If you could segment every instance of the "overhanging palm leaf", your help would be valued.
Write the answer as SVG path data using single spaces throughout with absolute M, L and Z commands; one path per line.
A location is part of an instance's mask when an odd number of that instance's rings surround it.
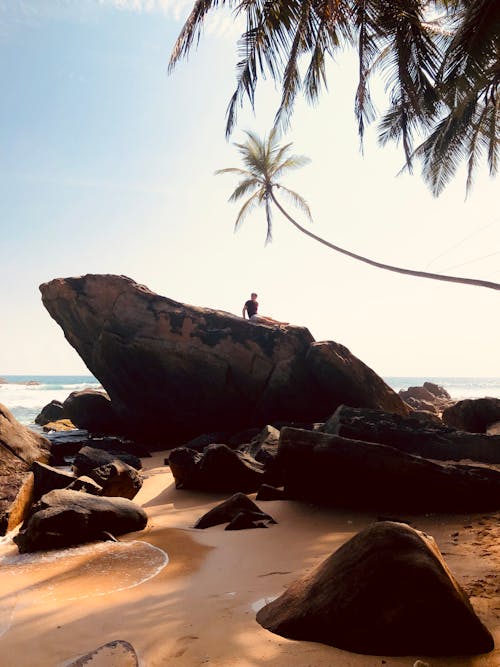
M 238 214 L 235 224 L 236 232 L 246 218 L 257 206 L 264 204 L 267 225 L 266 244 L 272 240 L 272 204 L 274 204 L 287 220 L 303 233 L 318 242 L 340 253 L 377 268 L 417 277 L 484 287 L 500 291 L 500 284 L 483 280 L 444 275 L 408 269 L 385 264 L 352 252 L 326 241 L 298 223 L 283 207 L 276 197 L 274 191 L 278 190 L 288 198 L 294 206 L 303 212 L 309 220 L 313 220 L 307 203 L 302 196 L 277 182 L 277 177 L 283 175 L 287 170 L 303 166 L 309 161 L 305 156 L 290 155 L 291 144 L 279 147 L 277 134 L 274 129 L 267 138 L 261 139 L 254 133 L 246 131 L 247 141 L 241 144 L 235 144 L 244 162 L 248 169 L 228 168 L 218 170 L 216 174 L 234 173 L 244 177 L 230 196 L 229 201 L 235 202 L 253 190 L 256 190 L 243 205 Z
M 238 108 L 247 97 L 253 108 L 257 81 L 269 75 L 281 88 L 281 101 L 275 119 L 276 126 L 283 130 L 289 123 L 295 100 L 301 92 L 309 102 L 315 102 L 326 85 L 326 56 L 334 57 L 347 45 L 357 50 L 359 64 L 359 77 L 354 106 L 361 142 L 367 124 L 375 120 L 377 114 L 370 95 L 370 76 L 378 70 L 387 82 L 388 109 L 381 115 L 380 140 L 402 142 L 407 166 L 411 169 L 413 156 L 427 155 L 423 162 L 424 175 L 435 194 L 439 193 L 454 172 L 457 164 L 465 160 L 468 166 L 468 187 L 483 149 L 492 175 L 497 170 L 498 130 L 498 115 L 500 0 L 272 0 L 196 0 L 174 48 L 170 63 L 170 69 L 198 43 L 206 16 L 210 10 L 225 7 L 246 18 L 246 27 L 238 42 L 237 86 L 228 106 L 226 134 L 230 134 L 236 124 Z M 413 136 L 416 131 L 423 132 L 434 147 L 432 160 L 429 151 L 429 143 L 413 152 Z M 459 142 L 464 125 L 474 126 L 466 141 Z M 475 106 L 475 113 L 468 115 L 469 101 Z M 452 114 L 451 122 L 443 125 L 440 121 Z M 456 138 L 461 147 L 459 151 L 454 149 Z M 464 113 L 457 109 L 457 98 Z M 446 173 L 446 178 L 440 180 L 440 173 Z M 483 117 L 483 105 L 488 107 Z

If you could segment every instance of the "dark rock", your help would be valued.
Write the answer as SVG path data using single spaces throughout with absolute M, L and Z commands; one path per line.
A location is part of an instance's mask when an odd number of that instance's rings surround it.
M 49 461 L 50 465 L 55 466 L 63 466 L 67 464 L 67 459 L 75 456 L 80 449 L 90 443 L 90 437 L 87 430 L 77 430 L 73 431 L 69 431 L 51 432 L 46 435 L 51 444 L 51 453 Z
M 217 431 L 217 432 L 208 433 L 200 435 L 196 437 L 187 442 L 184 446 L 195 451 L 202 452 L 209 444 L 226 443 L 230 435 L 226 432 Z
M 263 519 L 262 512 L 241 511 L 243 512 L 238 513 L 225 528 L 226 531 L 260 528 L 267 528 L 268 526 Z M 276 523 L 274 520 L 268 521 L 270 523 Z
M 0 536 L 4 534 L 23 521 L 30 508 L 33 495 L 33 475 L 30 471 L 30 465 L 35 461 L 47 461 L 50 453 L 50 443 L 44 438 L 36 434 L 18 422 L 6 407 L 0 404 Z
M 281 482 L 281 476 L 277 459 L 280 431 L 271 425 L 266 425 L 251 441 L 249 444 L 240 448 L 243 451 L 247 453 L 258 462 L 263 464 L 269 481 L 278 486 Z
M 117 458 L 114 461 L 93 470 L 88 473 L 89 477 L 102 487 L 101 495 L 106 496 L 118 496 L 127 498 L 131 500 L 135 497 L 142 486 L 142 479 L 135 469 Z
M 34 477 L 34 486 L 33 501 L 35 502 L 48 492 L 57 489 L 67 488 L 75 479 L 75 475 L 71 473 L 55 468 L 40 462 L 34 462 L 31 467 Z
M 373 410 L 340 406 L 320 430 L 324 432 L 358 440 L 389 445 L 403 451 L 423 457 L 441 460 L 454 460 L 471 459 L 479 462 L 500 463 L 500 437 L 469 433 L 458 431 L 442 424 L 438 425 L 413 417 L 404 417 Z
M 139 458 L 152 456 L 146 446 L 141 443 L 118 437 L 93 437 L 89 440 L 88 445 L 94 448 L 110 452 L 119 451 L 132 455 Z
M 257 427 L 253 427 L 238 432 L 229 437 L 227 441 L 228 446 L 235 448 L 248 443 L 261 432 L 261 429 Z
M 47 435 L 52 445 L 50 465 L 66 465 L 66 460 L 74 457 L 85 445 L 97 449 L 112 452 L 119 451 L 130 454 L 136 457 L 148 457 L 151 455 L 144 445 L 126 439 L 114 437 L 91 437 L 85 429 L 65 432 L 53 432 Z
M 465 431 L 475 433 L 485 433 L 490 425 L 500 420 L 500 398 L 496 398 L 486 397 L 486 398 L 462 400 L 447 408 L 443 411 L 442 418 L 445 423 L 450 426 Z
M 65 662 L 65 667 L 103 667 L 103 665 L 125 667 L 139 667 L 139 662 L 137 654 L 133 647 L 129 642 L 121 640 L 117 640 L 109 642 L 69 663 Z
M 169 463 L 177 488 L 192 489 L 219 492 L 234 492 L 241 491 L 246 493 L 255 491 L 266 479 L 264 466 L 256 461 L 246 454 L 232 450 L 224 444 L 214 444 L 208 446 L 202 454 L 186 448 L 176 448 L 169 454 Z
M 102 493 L 103 489 L 100 485 L 88 476 L 83 475 L 77 478 L 66 488 L 69 490 L 78 491 L 83 493 L 87 493 L 98 496 L 107 495 Z
M 412 397 L 408 397 L 405 401 L 413 410 L 424 411 L 435 415 L 439 414 L 439 408 L 432 403 L 424 400 L 419 400 Z
M 275 457 L 280 435 L 280 431 L 271 425 L 266 425 L 259 433 L 252 438 L 249 444 L 244 450 L 259 461 L 264 462 L 268 455 L 272 458 Z M 258 456 L 262 456 L 259 460 Z
M 30 516 L 19 533 L 14 539 L 21 553 L 43 550 L 63 548 L 101 539 L 103 531 L 117 535 L 143 529 L 147 522 L 147 516 L 143 509 L 128 499 L 101 497 L 66 489 L 52 491 L 44 496 L 34 505 Z
M 43 427 L 46 423 L 57 421 L 65 417 L 63 409 L 63 405 L 60 401 L 56 400 L 52 400 L 51 402 L 44 406 L 40 412 L 35 419 L 35 423 Z
M 382 522 L 374 524 L 352 538 L 308 575 L 290 586 L 286 592 L 258 612 L 257 620 L 265 629 L 290 639 L 320 642 L 353 652 L 376 655 L 469 655 L 490 652 L 494 647 L 493 638 L 477 617 L 464 592 L 451 574 L 432 538 L 404 524 Z
M 115 459 L 119 459 L 134 468 L 138 470 L 142 468 L 142 464 L 139 458 L 126 452 L 101 450 L 88 446 L 86 446 L 79 450 L 75 457 L 73 465 L 74 470 L 77 476 L 86 475 L 90 475 L 91 471 L 104 465 L 113 463 Z
M 284 478 L 284 491 L 288 498 L 331 504 L 351 508 L 378 509 L 386 511 L 444 511 L 461 512 L 495 510 L 500 509 L 500 471 L 484 467 L 439 463 L 415 456 L 385 445 L 349 439 L 336 435 L 286 428 L 281 433 L 279 456 Z
M 114 413 L 110 399 L 106 393 L 91 389 L 72 392 L 64 402 L 63 409 L 65 416 L 79 429 L 85 429 L 92 433 L 116 435 L 119 431 L 116 417 Z
M 232 496 L 210 510 L 195 523 L 194 528 L 203 529 L 222 524 L 231 522 L 237 516 L 241 514 L 249 514 L 254 516 L 253 520 L 255 520 L 255 516 L 262 521 L 268 521 L 275 523 L 271 516 L 263 512 L 252 500 L 242 493 L 237 493 Z
M 378 376 L 343 347 L 334 343 L 316 344 L 306 328 L 257 325 L 225 312 L 190 306 L 157 295 L 126 277 L 109 275 L 88 275 L 77 278 L 57 279 L 40 286 L 43 303 L 51 315 L 62 327 L 67 339 L 108 392 L 120 424 L 120 431 L 133 438 L 142 437 L 161 446 L 185 442 L 201 433 L 208 433 L 219 430 L 221 424 L 231 432 L 281 420 L 304 422 L 318 421 L 332 412 L 339 403 L 345 402 L 407 413 L 408 409 L 403 402 Z
M 283 490 L 267 484 L 263 484 L 259 489 L 256 496 L 256 500 L 266 501 L 279 500 L 285 500 L 286 496 Z
M 323 406 L 327 396 L 330 410 L 317 411 L 310 421 L 315 421 L 322 415 L 331 414 L 332 410 L 343 403 L 357 407 L 375 408 L 403 415 L 409 414 L 409 410 L 397 394 L 370 368 L 356 357 L 344 346 L 332 341 L 316 342 L 311 345 L 307 355 L 307 364 L 324 394 L 322 402 Z

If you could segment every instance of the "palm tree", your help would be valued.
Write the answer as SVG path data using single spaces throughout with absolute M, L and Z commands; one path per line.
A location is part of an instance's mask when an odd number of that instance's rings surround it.
M 326 241 L 298 223 L 283 207 L 275 195 L 275 189 L 284 195 L 312 221 L 312 216 L 307 202 L 297 193 L 283 186 L 278 180 L 287 170 L 302 167 L 310 161 L 307 157 L 290 154 L 291 143 L 279 146 L 277 132 L 274 128 L 267 138 L 262 139 L 252 132 L 246 132 L 247 142 L 240 144 L 235 144 L 241 155 L 245 168 L 227 168 L 216 171 L 216 174 L 233 173 L 243 178 L 230 197 L 229 201 L 236 202 L 246 195 L 250 194 L 238 213 L 235 224 L 235 231 L 238 230 L 250 212 L 260 205 L 264 205 L 267 224 L 266 244 L 272 240 L 272 203 L 288 221 L 304 234 L 324 245 L 338 252 L 375 267 L 402 274 L 443 281 L 477 286 L 500 290 L 500 284 L 483 280 L 445 275 L 396 267 L 382 263 L 352 252 Z
M 465 159 L 468 166 L 468 188 L 481 155 L 485 152 L 491 175 L 498 169 L 497 151 L 500 138 L 498 129 L 500 68 L 499 63 L 500 3 L 496 0 L 329 0 L 197 0 L 176 42 L 170 61 L 170 69 L 198 43 L 207 14 L 212 9 L 227 7 L 246 18 L 246 28 L 238 43 L 237 85 L 227 110 L 227 135 L 234 129 L 238 109 L 246 96 L 252 105 L 259 78 L 268 75 L 281 85 L 282 98 L 275 120 L 276 127 L 287 128 L 296 96 L 302 92 L 310 102 L 315 102 L 326 85 L 326 58 L 334 56 L 347 45 L 357 49 L 359 64 L 359 78 L 355 101 L 355 110 L 361 141 L 367 123 L 372 122 L 377 115 L 370 96 L 370 81 L 374 72 L 380 72 L 386 81 L 389 106 L 380 121 L 380 142 L 402 141 L 407 167 L 411 170 L 415 156 L 422 159 L 424 176 L 435 194 L 439 194 L 452 176 L 461 160 Z M 427 139 L 415 150 L 413 140 L 416 130 L 424 132 Z

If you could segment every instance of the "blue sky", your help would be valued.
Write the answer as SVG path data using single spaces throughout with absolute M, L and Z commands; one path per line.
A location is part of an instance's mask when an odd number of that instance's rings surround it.
M 85 368 L 41 304 L 37 285 L 54 277 L 96 273 L 123 273 L 171 298 L 239 313 L 250 291 L 258 291 L 262 312 L 309 327 L 316 338 L 340 341 L 382 375 L 500 375 L 498 292 L 407 278 L 369 268 L 318 246 L 276 218 L 274 243 L 264 248 L 265 226 L 262 214 L 255 213 L 236 236 L 232 231 L 237 208 L 226 201 L 235 184 L 229 176 L 213 176 L 215 169 L 238 164 L 237 153 L 224 137 L 225 111 L 234 83 L 236 28 L 229 13 L 214 16 L 197 51 L 170 76 L 166 75 L 169 54 L 191 3 L 184 0 L 0 0 L 0 244 L 0 300 L 3 315 L 0 333 L 0 374 L 85 372 Z M 364 158 L 360 155 L 352 110 L 356 63 L 348 53 L 329 69 L 330 91 L 314 109 L 299 101 L 288 138 L 297 152 L 309 155 L 312 164 L 288 177 L 286 184 L 302 193 L 312 207 L 316 234 L 379 261 L 500 281 L 500 219 L 498 184 L 483 169 L 468 200 L 464 202 L 464 174 L 460 174 L 440 199 L 433 198 L 418 175 L 396 177 L 403 160 L 397 147 L 378 148 L 373 130 L 368 132 Z M 245 107 L 233 139 L 241 140 L 241 129 L 268 130 L 276 107 L 277 93 L 268 81 L 258 89 L 256 116 Z

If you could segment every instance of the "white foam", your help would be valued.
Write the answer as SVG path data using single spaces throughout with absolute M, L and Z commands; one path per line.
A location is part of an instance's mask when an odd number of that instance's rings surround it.
M 95 590 L 90 593 L 68 597 L 61 592 L 57 585 L 46 586 L 43 582 L 34 584 L 32 588 L 36 588 L 38 599 L 62 594 L 65 600 L 74 600 L 106 595 L 134 588 L 154 578 L 165 568 L 169 561 L 168 554 L 161 549 L 144 541 L 134 540 L 129 542 L 104 542 L 67 549 L 23 554 L 8 554 L 0 557 L 0 565 L 5 573 L 5 568 L 13 568 L 12 573 L 21 576 L 39 572 L 39 568 L 61 560 L 66 563 L 70 560 L 90 556 L 96 556 L 88 567 L 84 562 L 80 568 L 80 574 L 99 575 L 107 582 L 102 590 Z M 110 585 L 111 579 L 105 579 L 109 573 L 116 576 L 118 572 L 122 580 Z

